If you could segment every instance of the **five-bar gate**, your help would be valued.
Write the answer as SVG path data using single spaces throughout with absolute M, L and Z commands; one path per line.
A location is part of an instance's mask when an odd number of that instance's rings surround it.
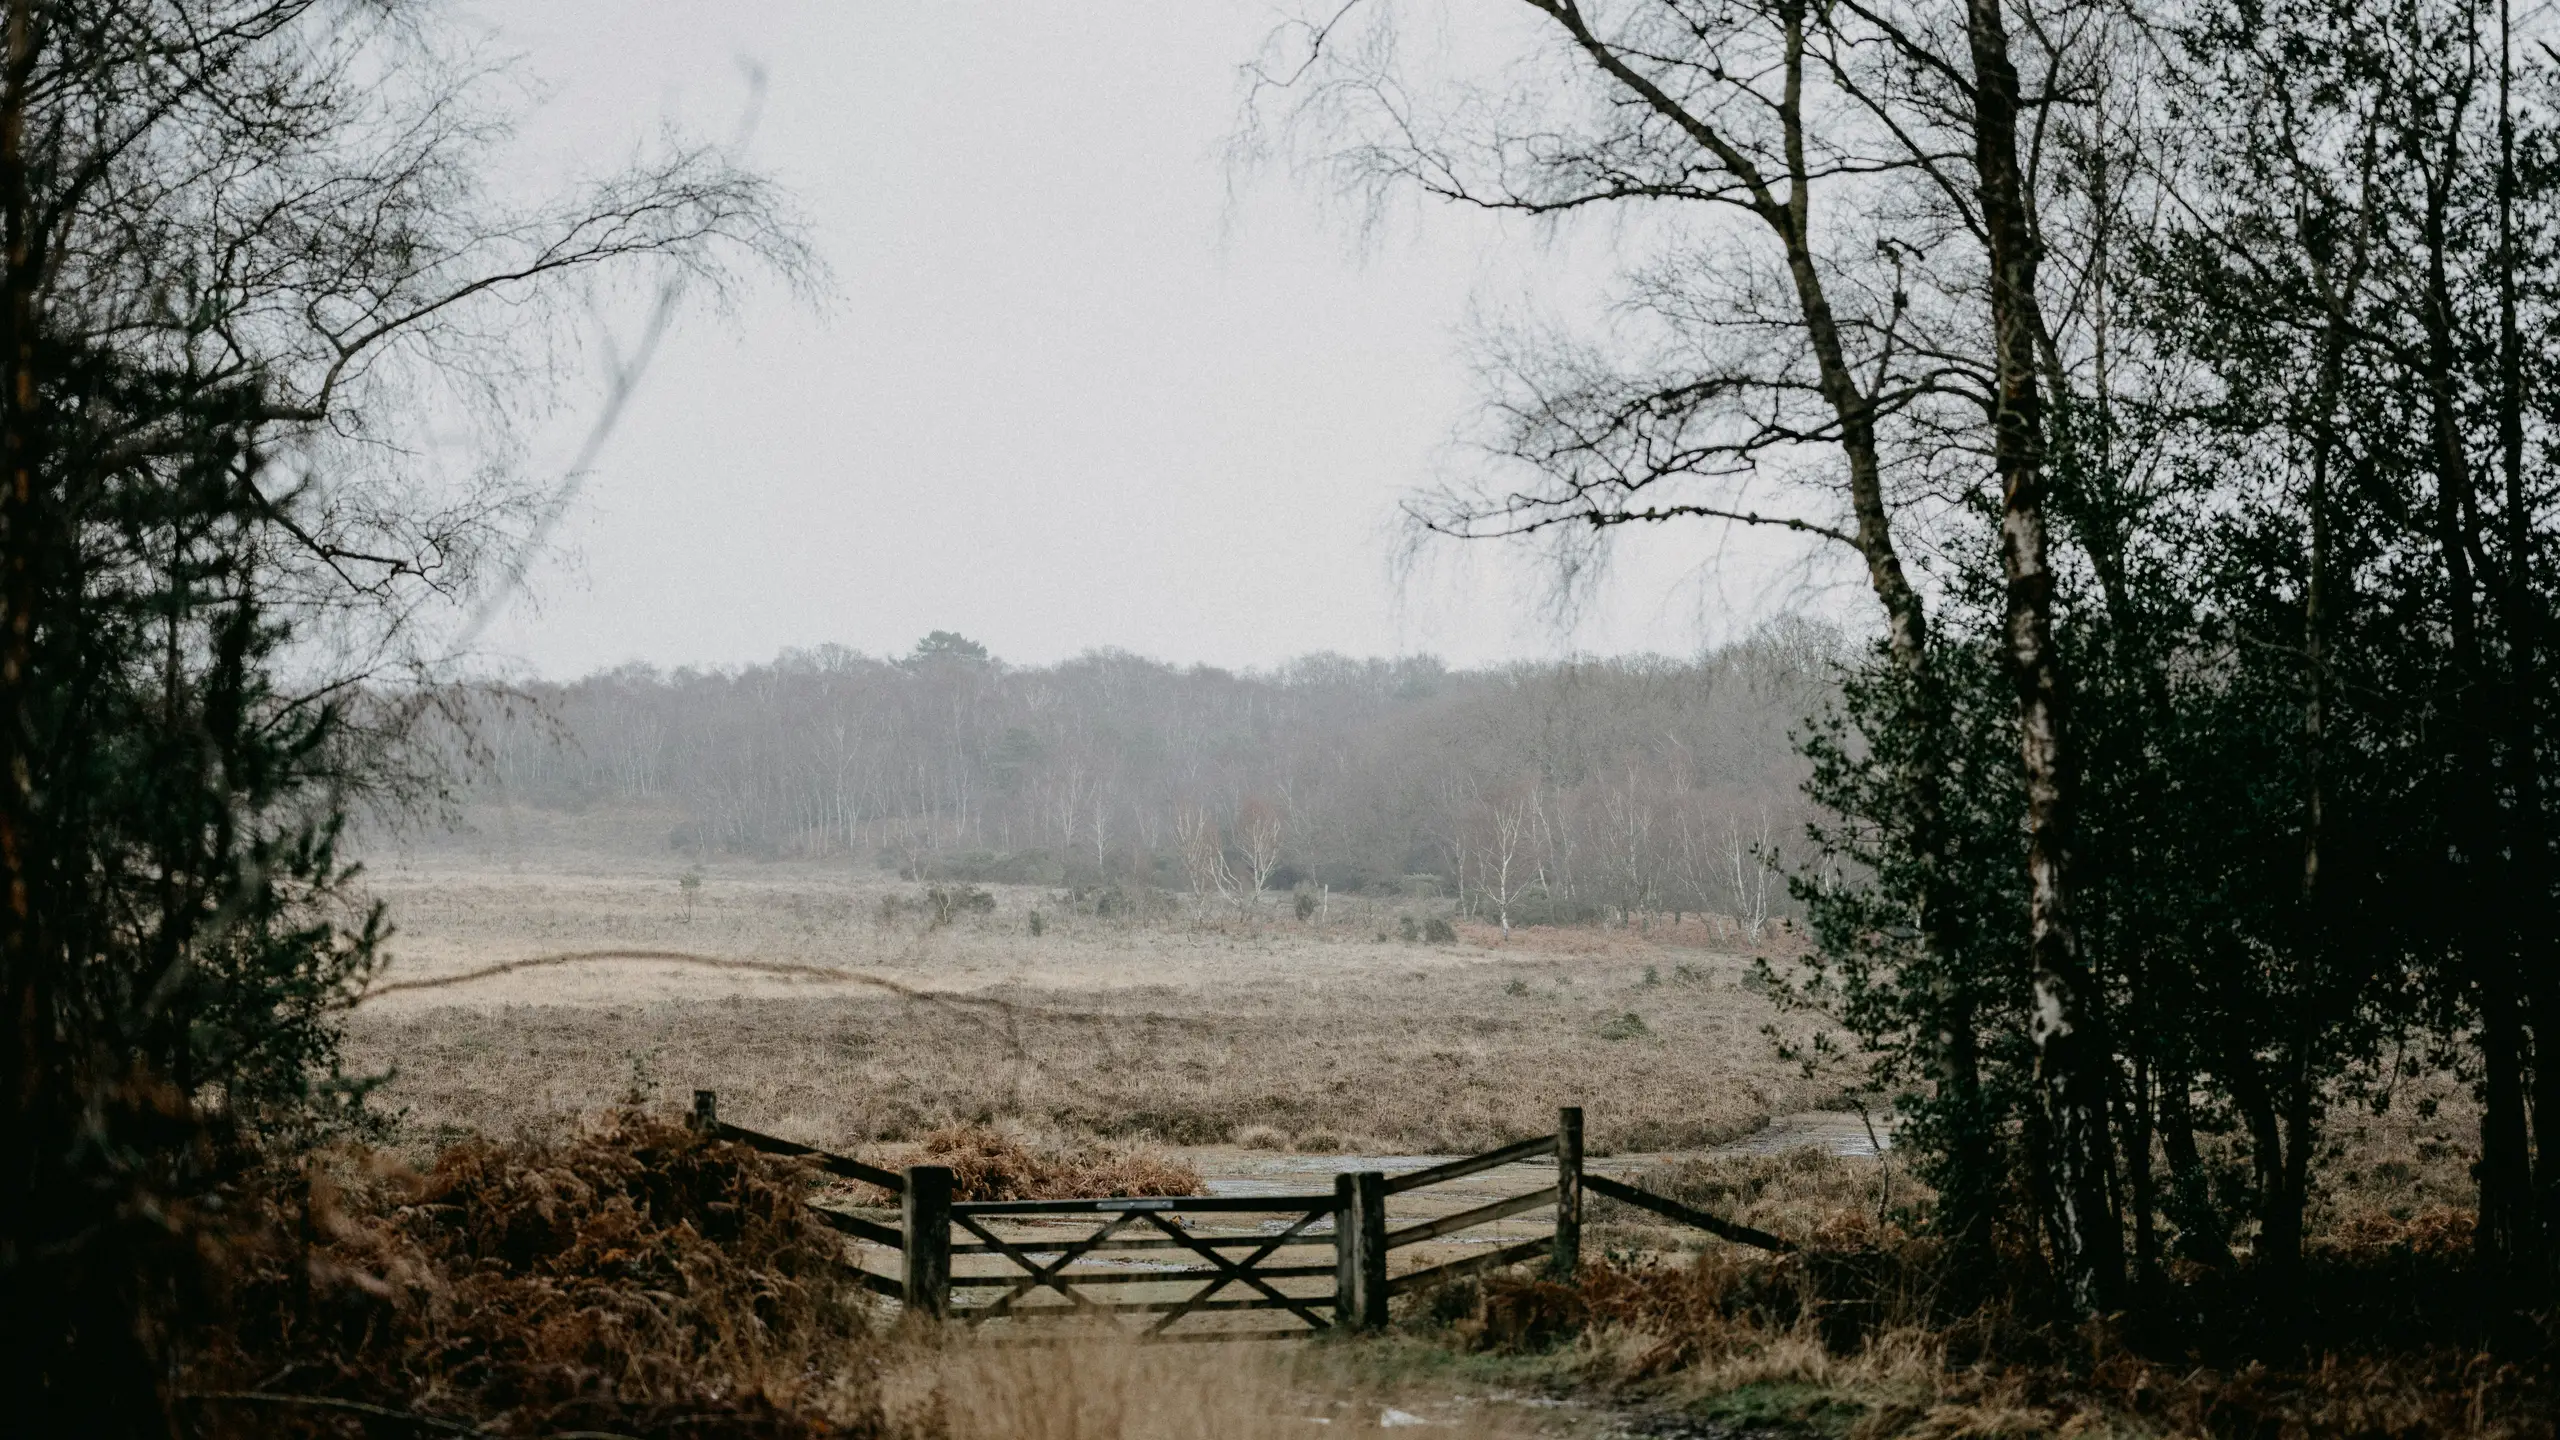
M 1563 1108 L 1556 1133 L 1394 1177 L 1377 1170 L 1338 1174 L 1333 1193 L 956 1202 L 951 1169 L 927 1164 L 891 1171 L 719 1121 L 713 1092 L 697 1091 L 694 1123 L 707 1133 L 806 1161 L 900 1196 L 898 1226 L 821 1205 L 815 1209 L 837 1231 L 898 1256 L 897 1276 L 856 1265 L 865 1285 L 901 1300 L 909 1311 L 982 1328 L 1070 1316 L 1119 1323 L 1152 1340 L 1289 1339 L 1332 1328 L 1383 1327 L 1391 1296 L 1454 1278 L 1544 1257 L 1555 1274 L 1570 1275 L 1578 1267 L 1584 1194 L 1599 1193 L 1751 1246 L 1786 1251 L 1789 1243 L 1583 1169 L 1581 1109 Z M 1551 1158 L 1555 1180 L 1540 1188 L 1401 1226 L 1390 1224 L 1389 1198 Z M 1553 1212 L 1549 1233 L 1393 1272 L 1396 1254 L 1419 1246 L 1488 1243 L 1463 1233 L 1541 1209 Z M 1242 1324 L 1191 1323 L 1195 1317 L 1231 1316 Z

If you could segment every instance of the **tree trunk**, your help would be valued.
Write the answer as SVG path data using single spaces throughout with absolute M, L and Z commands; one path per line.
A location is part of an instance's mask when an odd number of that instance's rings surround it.
M 2180 1228 L 2179 1250 L 2187 1259 L 2226 1268 L 2232 1260 L 2218 1218 L 2214 1213 L 2209 1179 L 2195 1135 L 2190 1076 L 2182 1070 L 2163 1071 L 2159 1086 L 2161 1150 L 2169 1169 Z M 2198 1220 L 2211 1217 L 2218 1227 L 2209 1232 L 2197 1229 Z
M 2304 1211 L 2307 1204 L 2309 1159 L 2314 1140 L 2316 1087 L 2299 1044 L 2292 1050 L 2280 1073 L 2273 1078 L 2243 1037 L 2234 1037 L 2225 1061 L 2234 1103 L 2241 1111 L 2249 1133 L 2252 1163 L 2258 1196 L 2258 1237 L 2253 1256 L 2268 1295 L 2280 1302 L 2294 1295 L 2301 1265 Z
M 0 921 L 0 976 L 5 976 L 9 1044 L 8 1099 L 20 1105 L 45 1086 L 48 1068 L 47 946 L 43 922 L 44 865 L 39 827 L 40 705 L 34 668 L 44 576 L 51 567 L 46 502 L 36 458 L 37 400 L 32 215 L 25 147 L 31 0 L 11 0 L 6 15 L 8 70 L 0 85 L 0 245 L 7 269 L 0 283 L 0 359 L 7 368 L 0 390 L 0 467 L 5 467 L 5 489 L 0 489 L 0 899 L 6 902 Z M 11 1195 L 23 1171 L 12 1163 L 6 1177 Z
M 1874 410 L 1854 375 L 1814 256 L 1801 105 L 1804 8 L 1788 9 L 1787 128 L 1791 188 L 1778 226 L 1826 401 L 1835 416 L 1848 468 L 1857 545 L 1887 620 L 1888 652 L 1906 687 L 1921 745 L 1900 779 L 1908 808 L 1909 842 L 1921 876 L 1915 927 L 1921 937 L 1936 1023 L 1930 1069 L 1948 1130 L 1947 1176 L 1940 1196 L 1945 1228 L 1962 1254 L 1977 1263 L 1990 1257 L 1999 1191 L 1990 1118 L 1983 1107 L 1975 1010 L 1945 925 L 1952 912 L 1944 815 L 1945 745 L 1950 723 L 1935 675 L 1925 603 L 1903 569 L 1884 496 Z
M 2454 688 L 2450 793 L 2446 800 L 2448 872 L 2443 905 L 2480 1019 L 2478 1035 L 2483 1074 L 2477 1244 L 2487 1274 L 2512 1278 L 2525 1273 L 2539 1255 L 2524 1088 L 2524 1035 L 2513 957 L 2500 926 L 2484 912 L 2500 898 L 2488 870 L 2498 852 L 2488 741 L 2499 721 L 2490 702 L 2480 634 L 2478 581 L 2472 566 L 2480 524 L 2456 387 L 2461 362 L 2449 271 L 2448 214 L 2458 157 L 2458 124 L 2428 179 L 2423 224 L 2426 295 L 2420 310 L 2427 341 L 2423 367 L 2436 483 L 2434 537 L 2444 567 L 2447 641 Z
M 2537 1256 L 2535 1216 L 2531 1200 L 2530 1134 L 2524 1104 L 2524 1039 L 2520 1009 L 2510 979 L 2493 958 L 2475 957 L 2476 999 L 2480 1013 L 2479 1044 L 2483 1073 L 2478 1176 L 2480 1220 L 2476 1243 L 2487 1274 L 2519 1279 Z
M 2272 1082 L 2255 1056 L 2242 1051 L 2229 1058 L 2234 1099 L 2244 1115 L 2251 1138 L 2252 1163 L 2258 1194 L 2258 1236 L 2253 1257 L 2266 1295 L 2281 1306 L 2298 1293 L 2311 1150 L 2315 1142 L 2314 1084 L 2296 1065 Z
M 2499 322 L 2496 401 L 2506 552 L 2505 621 L 2509 669 L 2504 694 L 2511 813 L 2515 816 L 2504 906 L 2517 972 L 2528 978 L 2534 1159 L 2532 1186 L 2546 1265 L 2560 1266 L 2560 1148 L 2547 1143 L 2552 1126 L 2560 1124 L 2560 957 L 2552 950 L 2553 896 L 2539 742 L 2542 679 L 2539 672 L 2540 602 L 2534 575 L 2535 540 L 2525 473 L 2524 413 L 2527 403 L 2516 269 L 2514 207 L 2517 176 L 2512 89 L 2513 26 L 2507 0 L 2499 5 L 2499 93 L 2497 185 L 2499 264 L 2497 268 Z M 2560 1278 L 2548 1270 L 2542 1277 L 2546 1297 Z
M 42 579 L 50 561 L 45 542 L 45 507 L 35 455 L 36 388 L 29 182 L 25 153 L 30 0 L 11 0 L 6 13 L 7 73 L 0 80 L 0 245 L 7 271 L 0 278 L 0 455 L 6 485 L 0 488 L 0 1007 L 0 1087 L 0 1265 L 0 1348 L 17 1360 L 22 1346 L 40 1348 L 42 1342 L 17 1331 L 34 1327 L 36 1302 L 19 1292 L 41 1251 L 42 1183 L 64 1140 L 53 1125 L 66 1076 L 52 1022 L 54 983 L 43 907 L 45 872 L 37 790 L 41 721 L 34 669 Z
M 79 799 L 62 780 L 47 669 L 76 596 L 76 559 L 57 472 L 49 461 L 42 381 L 41 277 L 49 263 L 32 193 L 28 113 L 45 20 L 31 0 L 8 0 L 5 13 L 6 65 L 0 76 L 0 380 L 0 526 L 0 1008 L 0 1358 L 0 1384 L 24 1433 L 138 1437 L 176 1433 L 168 1410 L 165 1297 L 169 1254 L 153 1251 L 137 1217 L 157 1202 L 110 1129 L 130 1117 L 144 1088 L 112 1069 L 126 1063 L 87 1034 L 65 1034 L 58 1010 L 73 984 L 79 896 L 64 882 L 63 810 Z
M 2042 414 L 2035 350 L 2042 327 L 2036 289 L 2038 263 L 2017 147 L 2018 79 L 2010 58 L 2000 0 L 1967 0 L 1967 28 L 1975 74 L 1975 158 L 1988 260 L 1995 357 L 1994 458 L 2002 493 L 2001 549 L 2007 593 L 2006 662 L 2019 697 L 2021 753 L 2027 791 L 2031 1032 L 2048 1138 L 2056 1259 L 2074 1305 L 2086 1314 L 2114 1306 L 2121 1288 L 2121 1238 L 2107 1204 L 2111 1157 L 2105 1058 L 2096 1026 L 2095 1001 L 2070 913 L 2070 829 L 2075 785 L 2067 724 L 2067 693 L 2052 624 L 2056 578 L 2049 558 Z
M 2158 1198 L 2153 1156 L 2157 1127 L 2150 1065 L 2142 1056 L 2134 1059 L 2133 1089 L 2130 1119 L 2132 1131 L 2127 1149 L 2134 1238 L 2134 1280 L 2138 1290 L 2147 1293 L 2155 1286 L 2161 1273 L 2157 1224 Z

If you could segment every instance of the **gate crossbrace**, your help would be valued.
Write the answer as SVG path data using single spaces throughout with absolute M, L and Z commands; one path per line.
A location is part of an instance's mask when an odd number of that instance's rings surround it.
M 1276 1301 L 1305 1321 L 1313 1331 L 1330 1328 L 1296 1297 L 1286 1295 L 1252 1272 L 1250 1268 L 1281 1248 L 1311 1224 L 1333 1213 L 1329 1210 L 1313 1211 L 1254 1251 L 1241 1264 L 1230 1261 L 1213 1248 L 1198 1243 L 1186 1230 L 1151 1211 L 1147 1217 L 1158 1227 L 1207 1260 L 1222 1273 L 1151 1326 L 1145 1334 L 1160 1335 L 1231 1282 L 1242 1281 Z
M 1039 1265 L 1025 1250 L 1005 1240 L 980 1224 L 975 1217 L 955 1210 L 951 1219 L 980 1237 L 999 1253 L 1031 1273 L 991 1305 L 970 1310 L 968 1317 L 972 1326 L 1008 1314 L 1016 1301 L 1043 1285 L 1057 1290 L 1076 1306 L 1099 1313 L 1100 1308 L 1058 1277 L 1070 1265 L 1093 1246 L 1105 1241 L 1143 1212 L 1124 1212 L 1083 1241 L 1064 1248 L 1050 1265 Z

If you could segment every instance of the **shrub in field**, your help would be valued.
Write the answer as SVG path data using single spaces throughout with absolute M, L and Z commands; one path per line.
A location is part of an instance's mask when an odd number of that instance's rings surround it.
M 1641 1038 L 1649 1034 L 1649 1029 L 1641 1016 L 1634 1012 L 1624 1012 L 1603 1022 L 1597 1030 L 1598 1038 L 1609 1041 L 1618 1041 Z
M 997 906 L 993 893 L 974 885 L 929 886 L 922 896 L 922 907 L 932 925 L 939 926 L 947 925 L 960 915 L 992 913 Z
M 1177 910 L 1176 902 L 1162 891 L 1141 881 L 1132 881 L 1127 884 L 1114 883 L 1091 887 L 1081 887 L 1072 892 L 1071 901 L 1097 918 L 1130 921 L 1169 916 Z
M 1598 924 L 1609 914 L 1604 908 L 1592 902 L 1560 899 L 1535 888 L 1510 906 L 1515 926 L 1589 926 Z
M 1056 885 L 1066 880 L 1068 865 L 1058 856 L 1044 850 L 1034 849 L 1010 852 L 968 851 L 938 856 L 924 863 L 920 871 L 913 863 L 899 867 L 903 878 L 953 885 L 1015 884 Z
M 1426 921 L 1422 929 L 1422 938 L 1427 943 L 1454 943 L 1458 937 L 1453 925 L 1446 918 L 1434 917 Z

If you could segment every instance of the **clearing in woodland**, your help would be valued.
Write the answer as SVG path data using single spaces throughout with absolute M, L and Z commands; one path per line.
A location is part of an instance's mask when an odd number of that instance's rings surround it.
M 1055 1139 L 1308 1152 L 1453 1153 L 1544 1132 L 1560 1104 L 1588 1104 L 1595 1153 L 1697 1150 L 1749 1137 L 1777 1118 L 1837 1105 L 1836 1092 L 1776 1058 L 1765 1027 L 1790 1024 L 1752 983 L 1753 946 L 1737 929 L 1694 916 L 1634 930 L 1499 931 L 1462 921 L 1451 944 L 1404 940 L 1405 923 L 1446 906 L 1333 896 L 1306 922 L 1273 896 L 1256 912 L 1170 900 L 1118 907 L 1035 887 L 990 887 L 936 910 L 925 886 L 837 866 L 775 862 L 712 863 L 521 845 L 495 832 L 413 850 L 372 875 L 401 922 L 390 965 L 351 1025 L 354 1064 L 394 1075 L 377 1098 L 415 1139 L 553 1129 L 631 1096 L 676 1103 L 693 1088 L 717 1088 L 725 1112 L 804 1142 L 843 1149 L 910 1140 L 956 1122 L 991 1122 Z

